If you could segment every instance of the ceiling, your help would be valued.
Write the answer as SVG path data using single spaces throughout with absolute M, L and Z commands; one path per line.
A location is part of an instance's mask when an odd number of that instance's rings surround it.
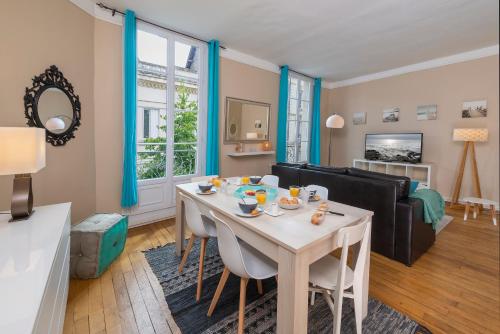
M 375 0 L 367 1 L 329 0 L 246 0 L 242 1 L 228 0 L 181 0 L 102 0 L 107 5 L 122 10 L 128 8 L 134 10 L 137 16 L 171 28 L 192 34 L 205 39 L 217 39 L 227 47 L 279 65 L 287 64 L 293 69 L 331 81 L 338 81 L 382 71 L 498 44 L 499 34 L 499 0 Z

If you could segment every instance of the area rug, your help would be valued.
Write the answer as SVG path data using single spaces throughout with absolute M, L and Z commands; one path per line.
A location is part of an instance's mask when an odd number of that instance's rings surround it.
M 147 260 L 163 289 L 164 295 L 173 319 L 180 332 L 192 334 L 199 333 L 233 333 L 237 331 L 238 319 L 239 278 L 231 274 L 226 284 L 214 313 L 210 318 L 206 314 L 223 269 L 223 264 L 217 250 L 217 241 L 211 237 L 208 243 L 206 252 L 202 298 L 198 304 L 195 300 L 199 253 L 199 241 L 195 243 L 182 273 L 177 272 L 180 258 L 175 255 L 175 244 L 170 244 L 146 251 L 145 255 Z M 245 333 L 276 333 L 276 310 L 277 294 L 275 278 L 263 281 L 264 295 L 258 295 L 256 284 L 254 280 L 250 281 L 247 288 L 247 302 L 245 314 Z M 430 334 L 429 330 L 404 315 L 375 299 L 369 298 L 368 315 L 363 324 L 363 333 L 375 333 Z M 317 296 L 314 307 L 309 305 L 308 333 L 331 333 L 333 321 L 332 314 L 326 302 L 321 296 Z M 342 333 L 356 333 L 354 311 L 352 301 L 346 298 L 343 305 L 342 324 Z

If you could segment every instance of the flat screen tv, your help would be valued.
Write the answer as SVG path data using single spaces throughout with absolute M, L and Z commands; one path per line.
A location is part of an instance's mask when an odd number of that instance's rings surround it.
M 390 162 L 421 163 L 422 157 L 422 149 L 423 133 L 381 133 L 379 134 L 366 134 L 365 143 L 365 159 L 370 160 L 376 160 Z

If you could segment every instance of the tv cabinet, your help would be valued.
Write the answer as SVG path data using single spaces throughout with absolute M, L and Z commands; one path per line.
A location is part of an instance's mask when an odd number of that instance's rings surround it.
M 353 167 L 365 170 L 400 176 L 406 176 L 415 181 L 419 181 L 418 189 L 427 189 L 431 188 L 431 176 L 432 168 L 431 164 L 417 164 L 394 162 L 387 162 L 374 160 L 358 159 L 353 159 Z

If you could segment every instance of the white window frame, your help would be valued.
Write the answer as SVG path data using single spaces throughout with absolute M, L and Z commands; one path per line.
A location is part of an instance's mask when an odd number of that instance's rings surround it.
M 208 63 L 207 56 L 208 48 L 206 43 L 185 37 L 144 23 L 138 22 L 137 29 L 145 32 L 154 34 L 167 39 L 167 57 L 174 65 L 172 67 L 167 60 L 167 65 L 166 118 L 167 122 L 166 125 L 167 131 L 166 136 L 167 140 L 166 149 L 166 165 L 171 167 L 167 177 L 138 180 L 138 186 L 144 186 L 165 183 L 165 179 L 172 185 L 182 183 L 190 179 L 194 176 L 199 176 L 205 173 L 206 138 L 207 106 L 207 91 Z M 173 174 L 174 152 L 174 124 L 175 106 L 175 42 L 183 43 L 197 47 L 199 60 L 198 103 L 198 116 L 197 135 L 198 139 L 196 165 L 194 174 L 174 176 L 169 174 Z
M 310 155 L 310 137 L 312 118 L 312 109 L 313 97 L 314 81 L 310 78 L 304 76 L 293 72 L 289 72 L 288 85 L 287 117 L 286 145 L 287 153 L 287 162 L 296 163 L 305 163 L 309 161 Z M 291 104 L 291 99 L 297 101 L 296 106 L 297 106 L 296 113 L 297 117 L 295 121 L 296 123 L 296 137 L 294 143 L 293 141 L 294 146 L 296 161 L 288 161 L 288 148 L 290 143 L 289 138 L 289 133 L 290 119 L 289 119 Z M 302 102 L 308 102 L 309 107 L 308 120 L 307 143 L 306 160 L 299 160 L 301 153 L 300 155 L 301 142 L 306 140 L 302 140 L 301 127 L 301 122 L 305 122 L 301 118 L 302 116 L 301 111 Z M 309 82 L 310 91 L 309 92 L 309 100 L 302 99 L 303 92 L 300 88 L 302 82 Z M 291 98 L 291 86 L 292 78 L 297 79 L 297 98 Z

